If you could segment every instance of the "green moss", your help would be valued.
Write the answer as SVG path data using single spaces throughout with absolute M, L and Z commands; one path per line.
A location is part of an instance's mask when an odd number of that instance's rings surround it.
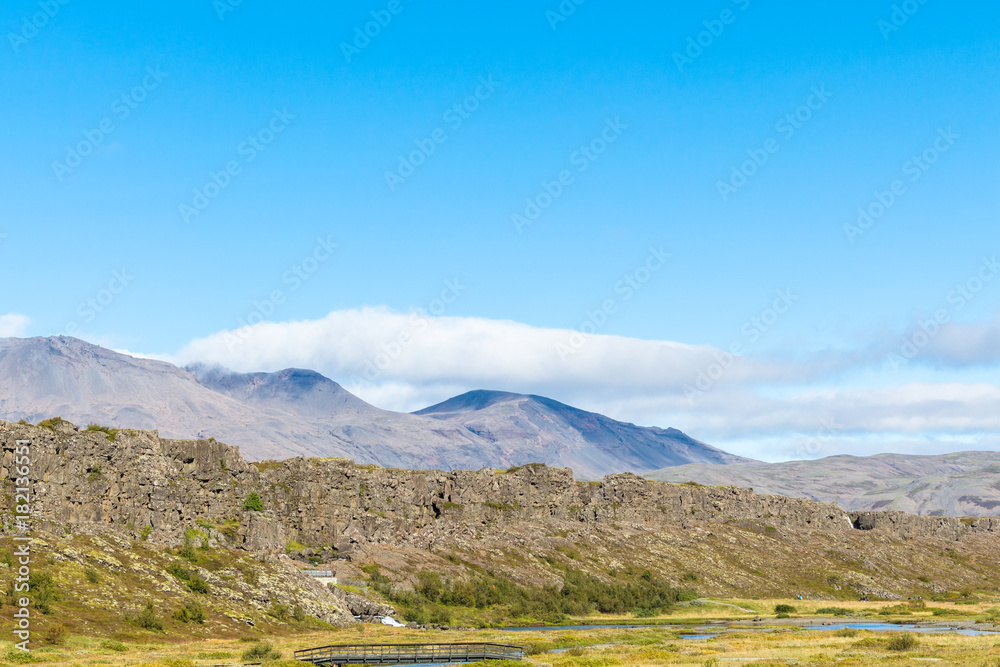
M 114 442 L 121 429 L 115 429 L 93 423 L 90 423 L 85 430 L 88 432 L 100 432 L 105 434 L 109 441 Z
M 293 540 L 288 540 L 285 547 L 286 553 L 297 553 L 302 551 L 308 548 L 305 544 L 300 543 Z
M 63 419 L 59 416 L 44 420 L 38 423 L 37 426 L 54 432 L 56 427 L 57 426 L 63 424 L 71 424 L 66 420 Z

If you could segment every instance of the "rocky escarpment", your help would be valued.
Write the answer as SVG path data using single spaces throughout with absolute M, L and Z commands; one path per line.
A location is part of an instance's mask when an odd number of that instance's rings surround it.
M 356 465 L 343 459 L 297 459 L 248 465 L 236 449 L 211 440 L 179 441 L 160 439 L 155 432 L 121 431 L 112 439 L 104 432 L 82 432 L 65 422 L 48 429 L 0 422 L 0 477 L 10 489 L 16 439 L 31 440 L 35 521 L 54 529 L 111 530 L 156 542 L 177 544 L 192 526 L 204 531 L 212 543 L 239 546 L 255 552 L 284 552 L 291 543 L 391 564 L 396 571 L 420 569 L 430 553 L 460 553 L 469 562 L 492 563 L 515 574 L 551 582 L 553 560 L 579 550 L 593 552 L 586 567 L 611 569 L 635 562 L 676 576 L 696 566 L 714 574 L 718 589 L 749 590 L 777 577 L 792 578 L 795 568 L 778 575 L 778 565 L 799 563 L 820 578 L 826 571 L 845 570 L 820 587 L 889 590 L 879 577 L 892 577 L 898 587 L 918 581 L 918 572 L 904 572 L 899 561 L 909 559 L 899 541 L 917 541 L 938 556 L 954 544 L 986 559 L 997 555 L 1000 527 L 995 519 L 961 520 L 878 512 L 846 513 L 836 505 L 785 497 L 756 495 L 748 489 L 655 483 L 627 474 L 609 476 L 598 482 L 576 482 L 569 470 L 531 465 L 505 471 L 412 471 Z M 250 492 L 260 495 L 263 512 L 244 507 Z M 935 566 L 924 558 L 921 571 Z

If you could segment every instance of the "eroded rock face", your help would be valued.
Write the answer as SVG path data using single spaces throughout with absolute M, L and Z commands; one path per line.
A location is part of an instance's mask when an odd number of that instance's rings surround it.
M 599 482 L 576 482 L 568 469 L 531 465 L 505 471 L 415 471 L 359 466 L 342 459 L 295 459 L 247 464 L 237 449 L 211 440 L 186 442 L 159 438 L 155 432 L 122 431 L 112 440 L 102 432 L 82 432 L 66 424 L 49 429 L 0 422 L 0 478 L 8 488 L 1 522 L 12 522 L 14 448 L 18 438 L 32 441 L 33 522 L 55 532 L 112 533 L 160 546 L 181 544 L 189 528 L 200 530 L 212 545 L 223 544 L 284 561 L 287 547 L 301 558 L 321 554 L 323 562 L 346 557 L 380 565 L 404 587 L 425 567 L 456 579 L 491 569 L 526 583 L 559 585 L 564 568 L 581 568 L 601 576 L 630 567 L 657 571 L 682 585 L 684 572 L 697 573 L 698 589 L 715 594 L 786 595 L 809 593 L 825 597 L 846 589 L 889 597 L 979 585 L 1000 570 L 1000 519 L 959 519 L 915 516 L 897 512 L 845 512 L 836 505 L 786 497 L 758 495 L 747 489 L 659 483 L 628 474 L 611 475 Z M 263 512 L 243 507 L 251 492 L 260 496 Z M 960 553 L 971 557 L 956 568 L 950 557 Z M 361 616 L 384 615 L 385 610 L 366 608 Z
M 377 617 L 388 616 L 395 617 L 397 613 L 394 607 L 376 602 L 356 593 L 348 592 L 336 587 L 331 584 L 329 587 L 332 594 L 337 598 L 342 601 L 348 610 L 356 617 Z
M 513 524 L 558 520 L 587 525 L 624 525 L 653 530 L 668 526 L 720 523 L 834 533 L 861 530 L 900 538 L 931 537 L 958 539 L 965 534 L 1000 532 L 1000 518 L 966 519 L 912 516 L 901 512 L 845 512 L 836 505 L 784 497 L 757 495 L 747 489 L 654 483 L 630 474 L 610 475 L 600 482 L 575 482 L 569 470 L 533 464 L 508 471 L 410 471 L 357 465 L 343 459 L 297 459 L 248 465 L 237 449 L 211 440 L 181 441 L 163 439 L 148 431 L 121 431 L 112 440 L 102 432 L 82 432 L 64 423 L 53 430 L 0 422 L 0 480 L 12 481 L 15 440 L 31 440 L 36 519 L 53 526 L 109 526 L 156 541 L 177 543 L 189 527 L 200 525 L 214 541 L 240 545 L 254 552 L 283 551 L 288 539 L 314 547 L 344 548 L 356 543 L 400 543 L 410 541 L 427 528 Z M 243 509 L 249 492 L 260 494 L 265 511 Z

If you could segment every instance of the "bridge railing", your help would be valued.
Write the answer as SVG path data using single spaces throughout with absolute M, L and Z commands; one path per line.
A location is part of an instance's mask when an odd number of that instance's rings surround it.
M 296 651 L 293 656 L 298 660 L 311 662 L 317 665 L 369 664 L 412 664 L 442 662 L 469 662 L 481 660 L 520 660 L 526 656 L 526 648 L 522 646 L 492 643 L 458 643 L 456 644 L 405 644 L 383 645 L 334 645 Z

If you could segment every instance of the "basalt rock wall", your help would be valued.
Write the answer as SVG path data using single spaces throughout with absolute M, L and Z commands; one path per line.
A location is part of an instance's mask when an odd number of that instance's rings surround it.
M 425 528 L 563 522 L 581 525 L 609 524 L 653 531 L 668 525 L 686 527 L 716 523 L 733 523 L 761 530 L 789 528 L 826 533 L 868 531 L 901 539 L 928 537 L 958 539 L 975 533 L 1000 533 L 1000 518 L 969 520 L 909 515 L 897 512 L 857 512 L 850 515 L 836 505 L 779 496 L 763 496 L 746 489 L 657 483 L 627 474 L 609 476 L 600 482 L 576 482 L 568 469 L 531 465 L 507 471 L 411 471 L 357 465 L 342 459 L 303 459 L 247 464 L 237 449 L 211 440 L 189 441 L 167 440 L 150 431 L 91 432 L 64 423 L 45 428 L 0 422 L 0 480 L 5 484 L 3 523 L 12 522 L 17 461 L 16 440 L 29 440 L 33 521 L 54 529 L 87 530 L 115 529 L 142 539 L 170 543 L 181 542 L 189 528 L 198 528 L 216 541 L 239 545 L 254 551 L 283 550 L 289 539 L 312 547 L 333 546 L 343 551 L 353 543 L 412 543 Z M 263 513 L 243 507 L 251 491 L 263 500 Z

